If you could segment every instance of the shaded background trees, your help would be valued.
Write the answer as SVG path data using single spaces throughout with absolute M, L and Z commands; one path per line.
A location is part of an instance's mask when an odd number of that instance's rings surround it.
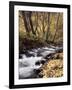
M 30 40 L 36 41 L 37 39 L 37 41 L 49 44 L 56 44 L 60 45 L 58 44 L 63 44 L 63 13 L 53 12 L 38 12 L 32 11 L 34 12 L 30 11 L 19 11 L 19 39 L 20 43 L 19 41 L 20 46 L 20 48 L 22 44 L 25 39 Z

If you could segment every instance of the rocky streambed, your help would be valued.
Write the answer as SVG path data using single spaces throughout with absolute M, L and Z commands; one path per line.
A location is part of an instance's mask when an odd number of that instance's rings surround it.
M 63 75 L 63 52 L 62 54 L 63 50 L 63 47 L 59 47 L 52 46 L 48 47 L 44 47 L 38 48 L 34 48 L 30 50 L 24 50 L 22 54 L 19 55 L 19 79 L 23 79 L 34 78 L 43 78 L 48 77 L 46 78 L 51 77 L 58 77 Z M 57 75 L 58 74 L 60 75 Z

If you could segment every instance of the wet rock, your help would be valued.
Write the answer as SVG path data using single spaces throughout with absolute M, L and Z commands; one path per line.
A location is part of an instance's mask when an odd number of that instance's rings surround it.
M 35 62 L 35 65 L 40 65 L 40 61 L 36 61 L 38 62 Z

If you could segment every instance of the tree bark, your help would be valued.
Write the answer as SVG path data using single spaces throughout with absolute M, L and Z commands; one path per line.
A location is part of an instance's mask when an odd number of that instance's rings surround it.
M 50 29 L 50 11 L 48 14 L 48 25 L 46 37 L 46 41 L 48 41 L 48 36 L 49 38 L 48 34 Z
M 58 29 L 58 25 L 60 13 L 57 15 L 57 17 L 56 28 L 53 40 L 52 42 L 54 42 L 56 35 Z
M 27 14 L 26 12 L 22 11 L 22 15 L 24 23 L 24 24 L 26 31 L 26 32 L 30 32 L 28 25 L 28 21 Z
M 24 11 L 26 12 L 22 11 L 22 14 L 23 18 L 26 31 L 28 34 L 31 30 L 32 32 L 35 36 L 35 33 L 33 27 L 32 21 L 31 18 L 31 13 L 33 12 Z
M 35 31 L 34 30 L 32 22 L 31 17 L 32 12 L 30 12 L 29 15 L 30 26 L 33 34 L 36 35 Z
M 44 28 L 45 30 L 44 23 L 44 14 L 43 12 L 43 16 L 42 25 L 43 33 L 45 33 Z

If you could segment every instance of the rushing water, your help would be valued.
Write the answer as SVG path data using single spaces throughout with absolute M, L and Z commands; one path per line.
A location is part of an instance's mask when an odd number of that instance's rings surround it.
M 39 77 L 37 72 L 39 72 L 39 69 L 42 65 L 43 64 L 50 58 L 50 54 L 54 54 L 55 53 L 59 50 L 63 48 L 61 47 L 56 47 L 53 46 L 49 47 L 45 47 L 33 49 L 24 51 L 24 54 L 20 54 L 21 58 L 19 60 L 19 78 L 21 79 L 34 78 L 38 78 Z

